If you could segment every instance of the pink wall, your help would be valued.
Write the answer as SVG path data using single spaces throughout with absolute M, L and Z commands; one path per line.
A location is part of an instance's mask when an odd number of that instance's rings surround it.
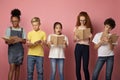
M 0 36 L 4 36 L 6 28 L 11 25 L 10 20 L 10 11 L 15 8 L 19 8 L 22 12 L 21 21 L 21 26 L 23 26 L 25 28 L 26 32 L 30 31 L 32 28 L 30 22 L 31 18 L 35 16 L 36 16 L 40 17 L 42 24 L 41 26 L 44 31 L 46 31 L 47 34 L 49 34 L 53 32 L 52 28 L 53 24 L 55 21 L 59 21 L 62 22 L 64 28 L 63 30 L 64 34 L 65 34 L 68 36 L 70 44 L 66 51 L 65 70 L 64 68 L 65 76 L 65 80 L 75 80 L 75 71 L 74 50 L 75 44 L 73 43 L 73 39 L 70 37 L 74 34 L 72 32 L 75 24 L 76 22 L 76 18 L 79 12 L 82 11 L 87 11 L 91 18 L 93 25 L 95 33 L 101 31 L 103 28 L 103 22 L 106 18 L 111 17 L 113 17 L 116 21 L 117 25 L 113 32 L 118 34 L 120 35 L 119 29 L 120 31 L 119 25 L 120 25 L 119 21 L 120 19 L 120 15 L 119 17 L 120 12 L 118 9 L 120 6 L 120 1 L 118 0 L 0 0 Z M 0 41 L 0 46 L 1 44 L 0 51 L 0 80 L 7 80 L 8 69 L 9 69 L 7 54 L 7 46 L 1 38 Z M 119 69 L 120 64 L 119 60 L 120 56 L 119 51 L 120 53 L 120 44 L 116 47 L 115 52 L 115 62 L 114 69 L 113 73 L 112 80 L 119 80 L 120 78 L 119 73 L 120 75 L 120 67 Z M 50 65 L 48 57 L 48 50 L 46 47 L 45 51 L 44 68 L 44 70 L 45 80 L 49 80 L 50 76 Z M 91 75 L 92 76 L 93 69 L 96 61 L 97 55 L 96 51 L 92 48 L 94 46 L 92 45 L 91 44 L 90 62 L 89 67 Z M 26 66 L 27 49 L 25 45 L 25 54 L 24 63 L 21 68 L 20 80 L 26 80 L 27 71 L 26 68 L 27 64 Z M 105 70 L 105 66 L 102 70 L 102 71 L 100 74 L 99 80 L 104 80 Z M 36 74 L 35 76 L 35 80 L 37 80 L 36 78 Z M 83 71 L 82 74 L 83 76 Z M 58 79 L 58 74 L 57 77 Z

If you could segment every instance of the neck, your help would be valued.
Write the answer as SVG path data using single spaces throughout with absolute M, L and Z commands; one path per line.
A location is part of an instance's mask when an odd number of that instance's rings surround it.
M 105 30 L 104 29 L 104 33 L 111 33 L 109 31 Z
M 63 33 L 54 33 L 57 35 L 61 35 Z
M 40 30 L 41 29 L 38 29 L 33 31 L 37 31 L 36 32 Z
M 19 26 L 13 26 L 13 28 L 19 28 Z

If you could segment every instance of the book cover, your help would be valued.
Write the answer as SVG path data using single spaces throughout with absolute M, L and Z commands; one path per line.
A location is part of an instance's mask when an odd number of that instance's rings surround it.
M 81 40 L 89 38 L 90 33 L 91 35 L 90 28 L 88 28 L 83 30 L 77 29 L 75 31 L 75 35 L 76 35 L 78 39 L 83 39 Z
M 51 42 L 55 45 L 64 45 L 64 36 L 58 36 L 52 35 L 51 38 Z

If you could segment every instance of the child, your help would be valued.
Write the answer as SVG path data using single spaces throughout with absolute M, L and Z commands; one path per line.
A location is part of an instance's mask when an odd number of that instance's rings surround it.
M 54 34 L 50 34 L 48 37 L 48 42 L 47 40 L 48 45 L 50 48 L 49 56 L 51 64 L 51 79 L 49 80 L 55 80 L 56 69 L 56 65 L 58 65 L 59 72 L 60 76 L 60 80 L 64 80 L 63 69 L 64 65 L 64 61 L 65 57 L 64 48 L 68 46 L 68 38 L 64 35 L 62 33 L 62 24 L 59 22 L 55 22 L 54 25 L 53 30 L 54 28 Z M 64 38 L 63 45 L 54 45 L 52 41 L 51 40 L 52 35 L 53 36 L 64 36 Z
M 19 9 L 13 9 L 11 12 L 11 21 L 12 25 L 10 28 L 9 26 L 6 32 L 6 37 L 10 38 L 8 39 L 10 40 L 6 40 L 6 42 L 8 45 L 8 58 L 10 66 L 9 72 L 8 75 L 8 80 L 13 80 L 13 79 L 17 80 L 19 79 L 20 69 L 20 65 L 21 65 L 23 61 L 24 51 L 22 44 L 26 42 L 25 39 L 26 39 L 26 35 L 24 29 L 20 27 L 19 22 L 20 24 L 20 17 L 21 13 Z M 14 79 L 13 77 L 14 75 Z
M 34 67 L 36 63 L 36 67 L 38 75 L 38 80 L 43 80 L 43 59 L 44 55 L 43 46 L 45 42 L 46 38 L 46 36 L 45 32 L 40 29 L 40 23 L 41 25 L 40 20 L 38 17 L 34 17 L 31 21 L 32 27 L 33 25 L 33 30 L 28 33 L 27 37 L 28 41 L 27 39 L 27 44 L 29 48 L 28 53 L 28 59 L 27 63 L 28 77 L 27 76 L 28 80 L 33 80 Z
M 80 71 L 81 69 L 81 59 L 83 59 L 83 68 L 85 76 L 85 80 L 90 80 L 89 72 L 88 68 L 89 62 L 89 45 L 90 39 L 92 36 L 92 32 L 91 34 L 92 30 L 92 27 L 90 19 L 87 13 L 88 12 L 80 12 L 77 18 L 77 21 L 76 26 L 74 30 L 74 40 L 76 43 L 75 51 L 75 55 L 76 69 L 76 74 L 77 80 L 82 80 L 81 77 Z M 75 33 L 76 30 L 87 30 L 85 29 L 90 28 L 91 31 L 88 37 L 89 38 L 83 39 L 79 39 L 77 35 Z
M 98 80 L 99 73 L 101 70 L 105 62 L 106 62 L 106 80 L 111 80 L 112 73 L 113 69 L 114 59 L 114 54 L 113 50 L 114 46 L 111 42 L 110 38 L 109 38 L 111 34 L 110 31 L 115 28 L 115 24 L 116 25 L 114 20 L 111 18 L 109 18 L 105 20 L 104 24 L 104 28 L 103 32 L 97 33 L 93 39 L 93 43 L 95 44 L 95 48 L 98 49 L 98 59 L 96 63 L 96 66 L 95 66 L 92 78 L 92 80 Z

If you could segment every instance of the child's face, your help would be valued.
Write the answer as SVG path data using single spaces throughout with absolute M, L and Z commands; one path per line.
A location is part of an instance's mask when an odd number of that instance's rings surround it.
M 60 25 L 59 24 L 55 26 L 55 34 L 59 34 L 58 35 L 62 33 L 62 29 Z
M 110 26 L 106 24 L 105 26 L 104 24 L 104 27 L 105 31 L 110 32 L 112 30 Z
M 81 25 L 85 25 L 86 21 L 85 17 L 84 16 L 80 16 L 80 19 L 79 17 Z
M 34 30 L 37 31 L 38 31 L 40 26 L 39 22 L 33 22 L 32 25 Z
M 18 26 L 19 28 L 19 19 L 16 17 L 12 17 L 11 20 L 13 27 L 17 28 Z

